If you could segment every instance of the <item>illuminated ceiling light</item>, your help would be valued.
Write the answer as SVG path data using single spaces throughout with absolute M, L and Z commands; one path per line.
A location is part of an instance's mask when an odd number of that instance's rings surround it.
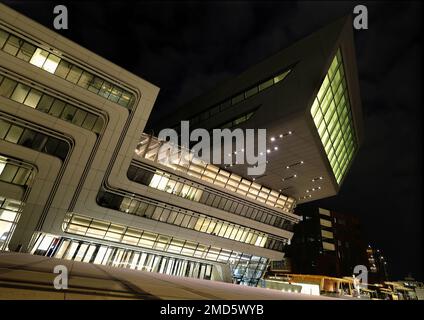
M 275 137 L 271 137 L 270 139 L 271 141 L 275 141 Z
M 306 190 L 306 193 L 309 193 L 309 190 Z
M 279 189 L 279 192 L 283 191 L 281 190 L 283 189 Z
M 251 179 L 254 181 L 257 179 L 255 178 Z
M 305 161 L 300 161 L 301 164 L 305 163 L 303 162 Z
M 289 131 L 288 134 L 291 135 L 292 133 L 292 131 Z
M 261 157 L 263 154 L 263 152 L 260 152 Z
M 323 178 L 324 177 L 320 176 L 319 179 L 322 180 Z
M 241 149 L 241 152 L 244 152 L 244 149 Z
M 291 167 L 287 166 L 286 165 L 286 169 L 289 169 Z
M 237 151 L 235 151 L 234 154 L 237 154 Z
M 228 156 L 231 157 L 231 153 L 229 153 Z
M 320 185 L 318 188 L 319 189 L 321 189 Z
M 283 134 L 281 134 L 280 133 L 279 138 L 283 138 Z
M 274 150 L 278 150 L 278 146 L 276 146 L 275 145 Z
M 270 153 L 272 151 L 269 149 L 267 149 L 267 153 Z
M 292 177 L 296 178 L 298 176 L 296 174 Z

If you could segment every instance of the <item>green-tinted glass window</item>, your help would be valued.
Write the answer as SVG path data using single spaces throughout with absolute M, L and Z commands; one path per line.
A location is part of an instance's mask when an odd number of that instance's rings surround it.
M 314 122 L 336 179 L 339 184 L 341 182 L 352 159 L 356 144 L 349 101 L 348 89 L 346 83 L 342 57 L 340 50 L 339 50 L 331 63 L 328 71 L 321 85 L 316 98 L 313 103 L 310 111 Z

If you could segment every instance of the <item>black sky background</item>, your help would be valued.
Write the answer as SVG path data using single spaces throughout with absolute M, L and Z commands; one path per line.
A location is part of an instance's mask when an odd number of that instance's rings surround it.
M 152 119 L 158 119 L 221 82 L 237 74 L 341 16 L 351 13 L 356 4 L 365 4 L 369 12 L 369 30 L 354 31 L 365 129 L 365 140 L 338 195 L 318 202 L 321 206 L 356 215 L 361 219 L 366 239 L 385 253 L 392 278 L 399 279 L 410 273 L 417 279 L 423 279 L 422 180 L 422 124 L 421 112 L 422 62 L 421 32 L 422 4 L 418 2 L 214 2 L 207 3 L 192 2 L 78 2 L 2 1 L 8 5 L 53 30 L 53 6 L 65 3 L 69 12 L 69 29 L 59 31 L 66 37 L 158 86 L 161 90 L 152 112 Z

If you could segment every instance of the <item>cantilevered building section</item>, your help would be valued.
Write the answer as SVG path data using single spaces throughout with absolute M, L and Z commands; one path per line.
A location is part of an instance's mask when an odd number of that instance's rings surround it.
M 347 17 L 338 20 L 254 66 L 236 77 L 227 81 L 182 107 L 173 114 L 149 125 L 155 131 L 168 127 L 178 129 L 180 120 L 190 120 L 190 129 L 203 128 L 211 130 L 215 128 L 266 128 L 268 137 L 267 154 L 267 167 L 264 175 L 255 177 L 255 182 L 294 198 L 300 203 L 308 202 L 337 194 L 347 174 L 362 141 L 363 129 L 351 18 Z M 229 169 L 234 173 L 246 178 L 246 166 L 234 163 Z
M 300 218 L 292 212 L 297 202 L 295 198 L 231 171 L 191 158 L 186 163 L 172 162 L 165 164 L 161 161 L 160 141 L 143 131 L 159 90 L 153 85 L 55 33 L 1 4 L 0 7 L 0 249 L 23 252 L 97 264 L 103 264 L 175 275 L 255 285 L 263 273 L 269 260 L 282 260 L 284 248 L 293 235 L 293 226 Z M 272 76 L 273 83 L 284 82 L 288 72 Z

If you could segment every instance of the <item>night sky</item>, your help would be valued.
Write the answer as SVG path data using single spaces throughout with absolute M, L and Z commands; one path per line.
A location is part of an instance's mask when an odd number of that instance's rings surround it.
M 354 32 L 365 127 L 365 140 L 338 195 L 318 202 L 322 207 L 356 215 L 361 219 L 365 237 L 370 243 L 384 252 L 389 264 L 391 278 L 400 279 L 410 273 L 417 279 L 423 280 L 422 194 L 421 86 L 421 29 L 422 7 L 421 3 L 347 2 L 305 2 L 299 3 L 261 2 L 235 3 L 132 2 L 112 3 L 13 1 L 2 1 L 12 8 L 53 29 L 53 7 L 57 4 L 65 4 L 69 12 L 69 29 L 59 33 L 161 88 L 152 116 L 157 119 L 225 80 L 234 76 L 251 66 L 338 18 L 352 12 L 355 4 L 366 4 L 369 12 L 369 29 Z

